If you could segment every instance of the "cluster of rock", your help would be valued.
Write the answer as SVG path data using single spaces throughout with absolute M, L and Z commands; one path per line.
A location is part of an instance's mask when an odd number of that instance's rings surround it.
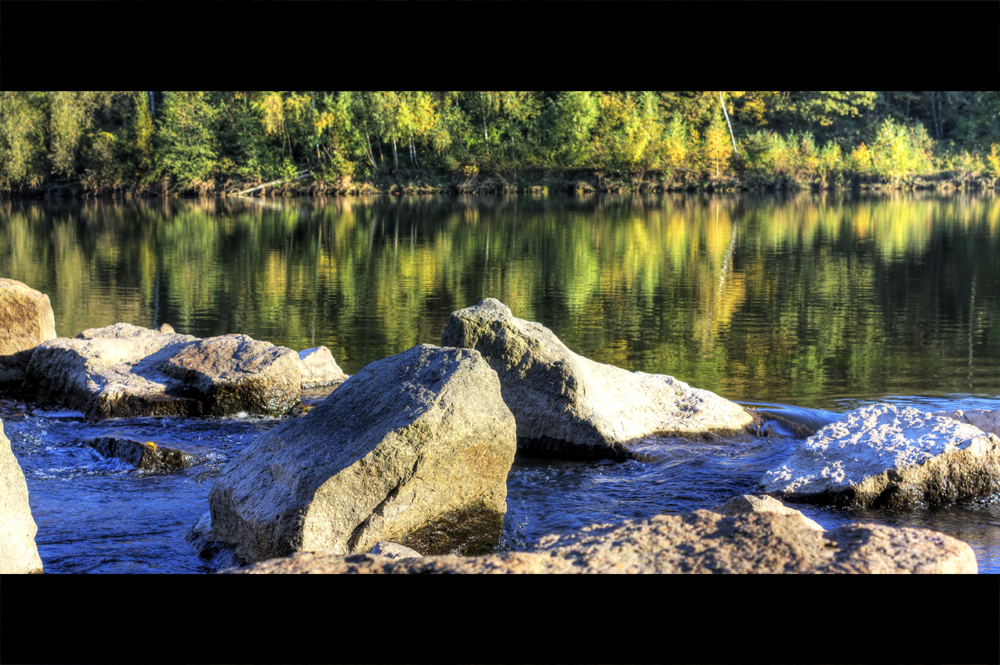
M 175 333 L 167 326 L 154 330 L 120 322 L 107 327 L 82 331 L 76 338 L 56 338 L 36 346 L 27 367 L 22 388 L 26 396 L 40 404 L 55 405 L 79 411 L 92 419 L 147 416 L 224 416 L 242 413 L 270 416 L 287 415 L 298 403 L 306 367 L 306 387 L 344 376 L 324 346 L 303 356 L 290 349 L 234 333 L 205 339 Z
M 246 572 L 296 571 L 365 572 L 974 572 L 976 562 L 967 544 L 927 530 L 854 525 L 829 531 L 769 496 L 740 496 L 710 511 L 589 527 L 572 536 L 545 538 L 532 551 L 490 554 L 499 538 L 506 509 L 506 480 L 516 451 L 572 458 L 632 458 L 634 443 L 667 436 L 710 440 L 761 433 L 766 421 L 739 405 L 668 376 L 632 372 L 577 356 L 543 325 L 515 318 L 503 303 L 490 299 L 452 314 L 441 337 L 443 346 L 423 345 L 371 364 L 347 380 L 326 347 L 298 352 L 237 334 L 204 339 L 122 323 L 81 333 L 75 338 L 56 338 L 52 325 L 0 339 L 0 377 L 14 377 L 33 400 L 76 410 L 94 418 L 172 415 L 289 414 L 305 387 L 340 384 L 319 406 L 266 432 L 221 470 L 209 496 L 209 509 L 188 536 L 207 557 L 227 552 L 231 562 L 255 565 Z M 787 461 L 760 480 L 762 493 L 788 499 L 852 505 L 894 506 L 919 501 L 943 501 L 999 490 L 1000 440 L 971 424 L 988 418 L 971 412 L 948 418 L 882 405 L 855 411 L 806 438 Z M 190 464 L 190 456 L 143 441 L 103 437 L 86 442 L 104 455 L 116 456 L 144 469 L 168 470 Z M 44 321 L 48 299 L 22 285 L 11 288 L 20 310 Z

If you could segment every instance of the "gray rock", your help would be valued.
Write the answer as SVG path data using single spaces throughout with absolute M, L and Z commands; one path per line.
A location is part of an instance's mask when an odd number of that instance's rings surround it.
M 234 545 L 239 556 L 246 561 L 257 561 L 306 549 L 322 549 L 337 553 L 366 552 L 379 541 L 393 541 L 429 554 L 457 551 L 468 554 L 489 551 L 498 541 L 505 511 L 506 481 L 516 448 L 514 419 L 501 397 L 497 377 L 477 351 L 420 345 L 401 354 L 367 365 L 306 415 L 273 428 L 251 443 L 242 454 L 223 469 L 209 495 L 215 534 Z
M 547 536 L 532 551 L 503 553 L 476 557 L 430 556 L 392 561 L 376 555 L 364 554 L 343 556 L 321 551 L 300 552 L 288 557 L 261 562 L 242 569 L 222 571 L 245 574 L 278 573 L 792 573 L 976 573 L 978 569 L 974 553 L 967 543 L 931 530 L 868 524 L 851 524 L 828 531 L 814 529 L 797 516 L 765 512 L 724 516 L 706 510 L 680 515 L 658 515 L 645 520 L 585 527 L 580 533 L 565 537 Z
M 925 413 L 913 408 L 879 404 L 866 406 L 846 414 L 801 443 L 783 465 L 767 472 L 758 484 L 764 492 L 787 499 L 845 506 L 897 507 L 921 502 L 936 503 L 989 494 L 1000 490 L 1000 439 L 969 424 Z
M 770 512 L 780 514 L 797 515 L 808 525 L 812 528 L 824 530 L 819 524 L 799 511 L 786 506 L 776 499 L 769 496 L 758 497 L 751 495 L 740 495 L 730 499 L 724 504 L 713 507 L 711 511 L 726 515 L 736 515 L 744 513 Z
M 709 391 L 694 388 L 670 376 L 631 372 L 614 366 L 594 362 L 569 350 L 551 331 L 540 324 L 513 317 L 509 308 L 499 301 L 488 297 L 477 305 L 452 313 L 442 336 L 442 345 L 472 348 L 480 351 L 500 377 L 502 396 L 517 420 L 518 448 L 562 457 L 626 459 L 632 456 L 627 443 L 651 435 L 674 436 L 703 439 L 743 434 L 755 429 L 755 419 L 746 409 Z
M 182 451 L 158 445 L 153 442 L 120 437 L 104 436 L 85 440 L 83 444 L 93 448 L 104 457 L 115 457 L 122 460 L 138 469 L 146 471 L 161 471 L 168 472 L 189 467 L 193 460 L 193 456 Z
M 972 410 L 955 410 L 934 412 L 933 415 L 949 418 L 973 425 L 986 433 L 992 433 L 1000 438 L 1000 409 L 992 410 L 974 409 Z
M 239 335 L 229 335 L 201 340 L 192 336 L 156 331 L 123 323 L 102 328 L 85 330 L 74 339 L 58 338 L 38 345 L 29 363 L 23 388 L 26 396 L 43 405 L 55 405 L 83 412 L 89 419 L 170 415 L 221 416 L 244 412 L 252 414 L 282 416 L 298 403 L 301 364 L 295 351 Z
M 205 414 L 218 416 L 244 412 L 261 415 L 280 416 L 289 412 L 299 401 L 302 365 L 295 351 L 263 341 L 255 340 L 246 335 L 231 334 L 194 341 L 158 363 L 158 369 L 169 377 L 182 381 L 187 390 L 193 390 L 204 406 Z
M 11 449 L 11 445 L 3 430 L 3 422 L 0 420 L 0 573 L 43 573 L 43 567 L 35 543 L 37 528 L 30 511 L 27 485 L 21 468 Z
M 422 557 L 420 553 L 410 548 L 394 543 L 383 541 L 379 541 L 370 551 L 370 553 L 393 559 L 399 559 L 417 557 Z
M 301 387 L 303 391 L 319 387 L 333 385 L 341 383 L 349 378 L 339 367 L 329 349 L 324 346 L 299 351 L 299 357 L 302 362 L 302 380 Z
M 0 278 L 0 384 L 19 384 L 23 381 L 25 372 L 34 349 L 40 344 L 57 336 L 54 327 L 54 316 L 48 296 L 16 280 L 4 278 Z

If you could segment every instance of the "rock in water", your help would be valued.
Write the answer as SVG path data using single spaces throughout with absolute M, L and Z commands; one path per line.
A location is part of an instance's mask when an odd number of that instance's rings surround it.
M 972 425 L 922 412 L 914 408 L 883 404 L 864 406 L 826 426 L 800 444 L 784 464 L 766 473 L 758 484 L 764 492 L 788 499 L 855 507 L 896 507 L 920 502 L 936 503 L 989 494 L 1000 490 L 1000 439 Z
M 732 498 L 724 504 L 713 507 L 712 511 L 725 515 L 737 515 L 745 513 L 770 512 L 780 514 L 798 515 L 808 526 L 822 531 L 823 527 L 810 518 L 806 517 L 802 512 L 786 506 L 776 499 L 769 496 L 740 495 Z
M 143 471 L 160 471 L 169 472 L 189 467 L 193 460 L 193 456 L 182 451 L 158 445 L 152 442 L 121 437 L 103 436 L 85 440 L 83 444 L 93 448 L 104 457 L 116 457 L 130 464 Z
M 4 433 L 2 420 L 0 423 L 0 573 L 40 573 L 44 570 L 35 543 L 37 528 L 30 511 L 26 481 L 20 466 L 12 451 L 10 442 Z
M 496 374 L 477 351 L 420 345 L 401 354 L 367 365 L 305 416 L 279 425 L 262 435 L 222 471 L 210 493 L 211 523 L 216 537 L 232 544 L 243 561 L 253 562 L 306 549 L 321 549 L 336 553 L 367 552 L 379 541 L 391 541 L 427 554 L 457 551 L 470 554 L 490 551 L 499 538 L 505 512 L 506 482 L 516 448 L 514 418 L 502 399 Z
M 850 524 L 828 531 L 817 530 L 797 516 L 764 512 L 725 516 L 701 510 L 681 515 L 657 515 L 649 519 L 587 526 L 578 533 L 562 537 L 546 536 L 529 551 L 485 555 L 480 557 L 430 556 L 394 560 L 371 554 L 341 556 L 323 552 L 304 552 L 225 572 L 240 573 L 977 573 L 977 563 L 972 548 L 961 540 L 930 530 L 869 524 Z
M 226 415 L 243 411 L 253 414 L 280 416 L 289 412 L 298 402 L 301 380 L 301 361 L 293 350 L 253 339 L 246 335 L 230 334 L 195 341 L 159 363 L 159 370 L 168 376 L 182 381 L 188 390 L 193 390 L 204 406 L 206 415 Z
M 34 349 L 40 344 L 56 337 L 54 326 L 54 316 L 48 296 L 18 281 L 12 279 L 0 278 L 0 384 L 19 384 L 23 381 L 25 372 Z
M 610 365 L 595 362 L 570 351 L 554 333 L 540 324 L 513 317 L 509 308 L 496 299 L 488 298 L 476 305 L 452 313 L 442 336 L 442 345 L 477 349 L 499 375 L 503 397 L 517 421 L 518 446 L 528 451 L 571 458 L 606 458 L 621 460 L 631 457 L 627 442 L 652 435 L 704 438 L 744 434 L 753 429 L 754 418 L 744 408 L 709 391 L 694 388 L 670 376 L 632 372 Z
M 321 346 L 300 351 L 298 356 L 302 362 L 302 390 L 338 384 L 344 382 L 348 377 L 340 368 L 327 346 Z
M 227 335 L 201 340 L 192 336 L 152 330 L 124 323 L 101 328 L 85 330 L 75 338 L 57 338 L 38 345 L 29 363 L 23 388 L 26 396 L 41 404 L 51 404 L 83 412 L 89 419 L 167 415 L 222 416 L 243 412 L 260 415 L 285 416 L 298 402 L 302 363 L 295 351 L 240 335 Z

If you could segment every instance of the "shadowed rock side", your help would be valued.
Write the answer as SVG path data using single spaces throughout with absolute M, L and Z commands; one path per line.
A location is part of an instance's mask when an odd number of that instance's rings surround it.
M 0 420 L 0 573 L 43 573 L 43 567 L 35 543 L 37 528 L 30 511 L 27 484 L 21 468 L 11 449 L 11 443 L 4 433 L 3 422 Z
M 303 549 L 324 549 L 336 553 L 366 552 L 379 541 L 391 541 L 425 553 L 461 552 L 471 554 L 490 551 L 499 538 L 506 507 L 506 480 L 516 448 L 514 419 L 501 397 L 497 377 L 477 351 L 420 345 L 401 354 L 367 365 L 306 415 L 273 428 L 249 445 L 242 454 L 222 470 L 210 493 L 212 538 L 230 543 L 243 561 L 257 561 Z
M 48 296 L 18 281 L 12 279 L 0 278 L 0 385 L 15 386 L 22 382 L 33 351 L 40 344 L 48 340 L 55 339 L 54 316 Z
M 941 503 L 968 497 L 983 496 L 1000 490 L 1000 439 L 970 424 L 926 413 L 913 408 L 884 404 L 864 406 L 841 417 L 800 444 L 782 465 L 767 472 L 758 485 L 765 492 L 785 499 L 855 507 L 897 507 L 917 503 Z
M 656 435 L 707 438 L 744 434 L 756 430 L 755 418 L 744 408 L 708 391 L 694 388 L 670 376 L 633 372 L 589 360 L 569 350 L 554 333 L 540 324 L 515 318 L 507 306 L 489 297 L 478 304 L 452 313 L 442 336 L 442 345 L 477 349 L 499 375 L 503 397 L 517 420 L 518 446 L 526 451 L 568 458 L 606 458 L 621 460 L 631 457 L 627 443 L 641 437 Z
M 23 387 L 25 396 L 41 404 L 55 405 L 83 412 L 90 419 L 168 415 L 203 416 L 221 416 L 244 412 L 252 414 L 276 416 L 284 415 L 298 403 L 302 364 L 296 351 L 239 335 L 226 335 L 202 340 L 189 335 L 174 334 L 168 326 L 157 331 L 122 323 L 102 328 L 85 330 L 75 338 L 58 338 L 39 345 L 32 356 Z
M 976 573 L 978 568 L 970 545 L 935 531 L 868 524 L 846 525 L 828 532 L 815 529 L 796 516 L 768 512 L 723 516 L 706 510 L 682 515 L 659 515 L 643 521 L 629 521 L 615 525 L 593 525 L 572 536 L 543 538 L 538 547 L 529 552 L 508 552 L 477 557 L 431 556 L 394 560 L 373 554 L 337 555 L 328 552 L 310 551 L 222 572 L 252 574 L 279 573 Z

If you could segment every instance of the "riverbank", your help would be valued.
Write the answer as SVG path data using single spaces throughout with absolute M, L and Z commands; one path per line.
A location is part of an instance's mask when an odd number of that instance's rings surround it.
M 21 191 L 0 193 L 1 198 L 149 198 L 179 196 L 333 196 L 463 194 L 555 193 L 706 192 L 771 192 L 856 190 L 861 191 L 967 191 L 997 189 L 1000 180 L 978 173 L 960 170 L 945 170 L 922 175 L 904 176 L 893 179 L 877 175 L 845 171 L 820 175 L 798 176 L 781 173 L 765 175 L 750 173 L 714 176 L 683 169 L 619 173 L 596 169 L 540 169 L 450 172 L 427 170 L 402 170 L 357 180 L 350 177 L 329 177 L 317 172 L 269 183 L 211 180 L 184 187 L 173 186 L 168 183 L 131 185 L 113 189 L 90 189 L 79 183 L 58 183 Z

